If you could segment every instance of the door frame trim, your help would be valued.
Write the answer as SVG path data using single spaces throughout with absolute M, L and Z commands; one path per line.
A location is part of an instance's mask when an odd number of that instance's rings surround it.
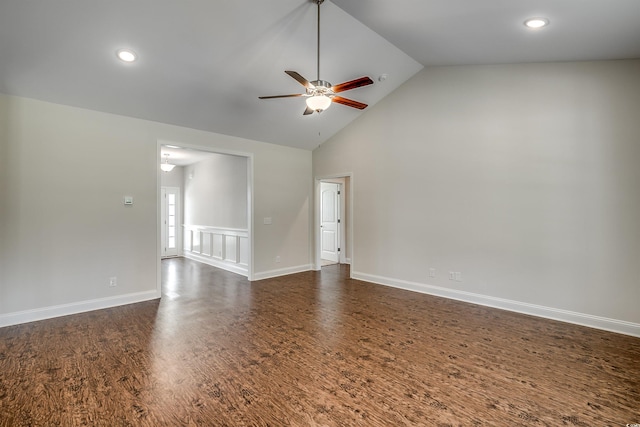
M 345 216 L 349 219 L 348 233 L 344 233 L 345 243 L 350 250 L 350 262 L 352 266 L 351 271 L 353 271 L 353 267 L 355 260 L 355 249 L 353 244 L 354 238 L 354 194 L 353 190 L 354 186 L 354 176 L 353 172 L 347 172 L 314 177 L 314 188 L 313 231 L 313 248 L 312 252 L 313 256 L 312 265 L 314 270 L 321 271 L 321 252 L 320 219 L 321 201 L 320 182 L 327 180 L 345 178 L 349 178 L 345 183 L 343 190 L 345 192 L 345 186 L 348 193 L 348 202 L 343 204 L 340 208 L 346 215 L 341 215 L 343 229 L 346 228 Z M 341 254 L 339 259 L 342 260 L 347 257 Z

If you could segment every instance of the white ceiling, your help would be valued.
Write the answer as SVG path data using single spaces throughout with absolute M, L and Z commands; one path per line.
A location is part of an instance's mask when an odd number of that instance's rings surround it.
M 339 6 L 425 66 L 598 60 L 640 58 L 640 1 L 636 0 L 332 0 Z M 543 29 L 532 31 L 523 26 L 523 22 L 530 17 L 544 17 L 550 20 L 550 25 Z
M 335 105 L 320 115 L 302 116 L 305 101 L 301 98 L 258 100 L 258 96 L 301 93 L 304 88 L 283 72 L 294 69 L 311 81 L 316 78 L 316 5 L 309 0 L 182 0 L 118 0 L 102 1 L 0 0 L 0 92 L 312 150 L 357 117 L 362 112 L 342 105 Z M 640 58 L 640 0 L 332 0 L 322 4 L 321 78 L 334 84 L 368 75 L 376 84 L 346 92 L 344 96 L 373 105 L 425 66 L 442 65 Z M 549 17 L 552 25 L 539 31 L 528 31 L 521 23 L 529 16 Z M 114 57 L 117 49 L 127 47 L 137 51 L 140 60 L 133 64 L 123 64 Z M 383 83 L 377 79 L 382 73 L 389 76 Z

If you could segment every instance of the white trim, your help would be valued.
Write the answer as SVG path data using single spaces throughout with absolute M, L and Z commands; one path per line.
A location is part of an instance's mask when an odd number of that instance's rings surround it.
M 402 289 L 461 301 L 535 316 L 585 326 L 632 336 L 640 337 L 640 324 L 565 310 L 494 297 L 420 283 L 390 278 L 359 272 L 351 271 L 351 278 Z
M 253 280 L 254 264 L 255 255 L 254 232 L 253 218 L 254 214 L 254 155 L 251 153 L 246 154 L 247 160 L 247 219 L 249 242 L 248 267 L 247 265 L 248 272 L 247 277 L 249 281 Z
M 285 268 L 256 273 L 254 273 L 253 281 L 266 279 L 276 277 L 308 271 L 313 270 L 313 264 L 306 264 L 308 265 L 303 265 Z
M 156 291 L 160 298 L 162 294 L 162 238 L 161 240 L 162 227 L 161 208 L 162 180 L 161 176 L 162 172 L 160 168 L 162 144 L 157 139 L 156 144 L 156 198 L 155 202 L 156 208 L 156 231 L 155 235 L 156 241 Z
M 109 308 L 152 300 L 160 298 L 160 293 L 156 290 L 128 294 L 71 303 L 22 311 L 0 315 L 0 327 L 3 327 L 53 318 Z
M 234 264 L 220 260 L 205 256 L 202 256 L 192 252 L 185 251 L 183 256 L 185 258 L 200 262 L 211 266 L 235 273 L 243 276 L 248 277 L 248 270 L 246 267 L 242 267 L 242 264 Z

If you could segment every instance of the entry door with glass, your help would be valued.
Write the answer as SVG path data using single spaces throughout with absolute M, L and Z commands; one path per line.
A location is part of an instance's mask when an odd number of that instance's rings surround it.
M 161 200 L 162 204 L 161 215 L 161 239 L 162 243 L 161 254 L 162 257 L 178 256 L 179 226 L 180 189 L 176 187 L 161 187 Z

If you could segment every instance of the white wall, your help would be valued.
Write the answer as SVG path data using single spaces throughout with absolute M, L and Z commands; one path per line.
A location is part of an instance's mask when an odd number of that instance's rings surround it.
M 279 271 L 309 268 L 309 204 L 311 188 L 311 152 L 184 128 L 22 98 L 0 95 L 0 166 L 1 180 L 0 255 L 0 326 L 13 323 L 157 296 L 157 204 L 159 164 L 158 140 L 173 141 L 192 146 L 247 153 L 253 156 L 255 224 L 254 272 L 263 275 L 275 274 Z M 124 195 L 134 196 L 134 206 L 125 207 L 121 201 Z M 262 226 L 263 216 L 273 216 L 272 226 Z M 118 276 L 118 287 L 108 287 L 108 278 Z M 275 255 L 281 255 L 281 263 L 275 263 Z
M 184 167 L 184 224 L 243 229 L 248 229 L 247 208 L 247 157 L 219 154 L 214 153 L 208 158 L 195 164 Z
M 180 166 L 175 166 L 170 172 L 161 172 L 161 186 L 166 187 L 176 187 L 181 189 L 181 193 L 183 192 L 184 184 L 184 167 Z
M 621 61 L 426 68 L 313 153 L 314 177 L 349 171 L 354 173 L 354 249 L 352 275 L 373 281 L 622 331 L 640 335 L 640 166 L 640 60 Z M 448 271 L 462 272 L 462 282 L 448 280 Z M 438 271 L 435 280 L 427 276 L 430 266 Z

